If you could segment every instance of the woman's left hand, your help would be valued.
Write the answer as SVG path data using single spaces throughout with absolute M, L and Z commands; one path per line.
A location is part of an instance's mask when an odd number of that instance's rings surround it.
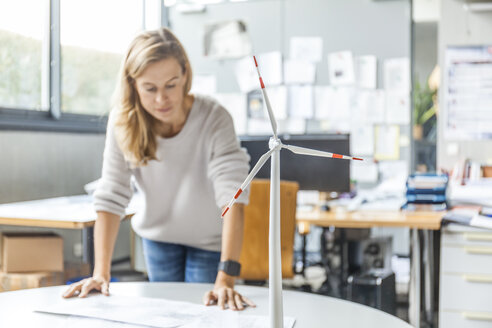
M 224 282 L 218 281 L 215 284 L 213 291 L 206 292 L 203 298 L 203 301 L 206 306 L 217 304 L 221 309 L 225 309 L 227 304 L 228 308 L 234 311 L 240 310 L 238 311 L 244 310 L 245 305 L 253 307 L 257 306 L 250 300 L 247 297 L 243 296 L 233 289 L 233 285 Z

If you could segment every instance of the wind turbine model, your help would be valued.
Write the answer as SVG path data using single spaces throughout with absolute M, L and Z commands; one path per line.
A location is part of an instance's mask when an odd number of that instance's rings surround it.
M 273 132 L 269 142 L 269 151 L 262 155 L 222 214 L 222 219 L 239 196 L 248 186 L 257 173 L 268 159 L 271 155 L 272 160 L 271 167 L 269 224 L 269 304 L 270 328 L 283 328 L 283 311 L 282 288 L 281 255 L 280 222 L 280 151 L 283 147 L 297 154 L 351 160 L 363 160 L 359 158 L 295 146 L 283 144 L 277 135 L 277 125 L 261 75 L 258 66 L 255 56 L 253 56 L 260 82 L 262 93 L 265 101 Z

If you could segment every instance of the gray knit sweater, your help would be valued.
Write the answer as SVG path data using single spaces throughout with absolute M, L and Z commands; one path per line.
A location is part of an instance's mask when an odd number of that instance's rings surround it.
M 221 247 L 222 221 L 220 217 L 221 210 L 235 194 L 248 173 L 249 167 L 249 156 L 240 146 L 234 130 L 232 118 L 222 106 L 212 99 L 204 96 L 195 96 L 195 100 L 183 129 L 175 136 L 171 138 L 158 137 L 157 160 L 149 162 L 147 166 L 132 169 L 125 159 L 114 137 L 112 119 L 109 120 L 103 162 L 102 177 L 94 194 L 95 210 L 111 212 L 122 217 L 132 196 L 130 177 L 134 175 L 139 191 L 144 199 L 144 208 L 131 219 L 133 228 L 142 237 L 153 240 L 181 244 L 208 250 L 219 251 Z M 237 201 L 241 203 L 248 203 L 249 192 L 244 192 Z

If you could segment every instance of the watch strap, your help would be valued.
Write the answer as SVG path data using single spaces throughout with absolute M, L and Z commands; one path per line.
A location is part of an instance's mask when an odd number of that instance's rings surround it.
M 222 271 L 228 275 L 233 276 L 239 276 L 241 267 L 241 265 L 239 262 L 231 260 L 226 260 L 228 261 L 221 261 L 218 266 L 218 271 Z

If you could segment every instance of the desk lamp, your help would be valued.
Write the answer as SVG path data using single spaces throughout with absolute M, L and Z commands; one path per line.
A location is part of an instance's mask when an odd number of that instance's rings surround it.
M 222 214 L 222 219 L 242 192 L 246 189 L 252 180 L 261 168 L 270 157 L 272 158 L 270 188 L 269 232 L 269 306 L 270 328 L 283 328 L 282 276 L 281 267 L 281 250 L 280 227 L 280 150 L 283 148 L 287 149 L 296 154 L 351 160 L 363 160 L 359 158 L 290 145 L 283 144 L 277 135 L 277 125 L 263 81 L 261 76 L 256 58 L 253 56 L 260 83 L 261 89 L 266 105 L 273 132 L 273 136 L 269 139 L 269 151 L 262 155 L 245 180 L 225 209 Z

